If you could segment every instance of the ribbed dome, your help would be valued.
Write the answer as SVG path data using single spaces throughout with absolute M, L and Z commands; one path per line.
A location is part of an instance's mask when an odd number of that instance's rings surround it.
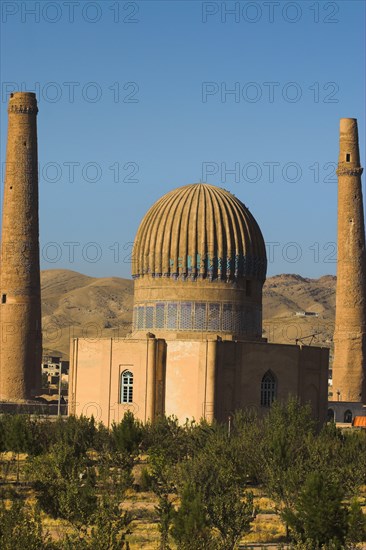
M 156 277 L 191 278 L 203 278 L 225 280 L 236 280 L 240 278 L 253 277 L 263 281 L 266 274 L 266 252 L 263 237 L 257 222 L 242 202 L 226 190 L 211 185 L 199 183 L 181 187 L 166 194 L 152 206 L 143 219 L 138 230 L 134 245 L 132 275 L 136 278 L 146 275 Z

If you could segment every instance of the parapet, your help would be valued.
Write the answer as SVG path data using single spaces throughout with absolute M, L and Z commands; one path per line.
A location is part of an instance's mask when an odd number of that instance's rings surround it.
M 38 110 L 36 94 L 32 92 L 15 92 L 10 94 L 8 109 L 8 113 L 33 114 L 37 114 Z

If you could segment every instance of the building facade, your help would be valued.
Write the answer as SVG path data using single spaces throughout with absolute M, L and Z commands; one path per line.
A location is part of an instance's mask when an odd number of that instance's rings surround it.
M 324 421 L 327 414 L 328 348 L 269 344 L 262 336 L 262 292 L 267 266 L 265 243 L 257 222 L 242 202 L 226 190 L 206 184 L 193 184 L 172 191 L 156 202 L 142 220 L 136 236 L 132 258 L 132 273 L 135 285 L 133 331 L 129 338 L 96 340 L 76 339 L 72 342 L 70 362 L 70 413 L 91 415 L 108 425 L 121 419 L 126 410 L 132 410 L 141 421 L 153 420 L 158 414 L 175 415 L 183 424 L 188 418 L 225 421 L 236 409 L 249 407 L 261 412 L 266 411 L 275 399 L 285 400 L 291 395 L 311 404 L 314 418 Z

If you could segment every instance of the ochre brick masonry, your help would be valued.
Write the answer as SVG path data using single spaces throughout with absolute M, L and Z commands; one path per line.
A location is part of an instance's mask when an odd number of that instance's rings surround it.
M 41 373 L 41 355 L 42 351 L 39 248 L 37 130 L 37 102 L 35 93 L 11 93 L 8 109 L 8 135 L 2 225 L 2 236 L 0 266 L 0 401 L 24 402 L 35 396 L 40 387 Z
M 340 122 L 340 147 L 338 169 L 338 252 L 336 302 L 336 324 L 334 338 L 335 345 L 333 371 L 333 401 L 362 402 L 366 404 L 366 259 L 364 218 L 361 179 L 362 169 L 360 165 L 357 120 L 350 118 L 343 118 Z

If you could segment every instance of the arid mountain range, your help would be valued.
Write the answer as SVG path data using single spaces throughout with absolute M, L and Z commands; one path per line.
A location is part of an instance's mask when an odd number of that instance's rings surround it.
M 64 358 L 68 358 L 70 338 L 80 336 L 91 338 L 124 336 L 131 331 L 133 300 L 133 280 L 114 277 L 108 278 L 93 278 L 70 270 L 48 270 L 41 273 L 42 298 L 43 342 L 45 353 L 62 354 Z M 332 347 L 332 338 L 334 327 L 336 277 L 328 275 L 317 279 L 304 278 L 294 274 L 284 274 L 268 278 L 264 286 L 263 303 L 263 335 L 270 342 L 295 344 L 297 338 L 307 345 L 322 345 Z M 307 312 L 309 315 L 296 315 L 297 312 Z

